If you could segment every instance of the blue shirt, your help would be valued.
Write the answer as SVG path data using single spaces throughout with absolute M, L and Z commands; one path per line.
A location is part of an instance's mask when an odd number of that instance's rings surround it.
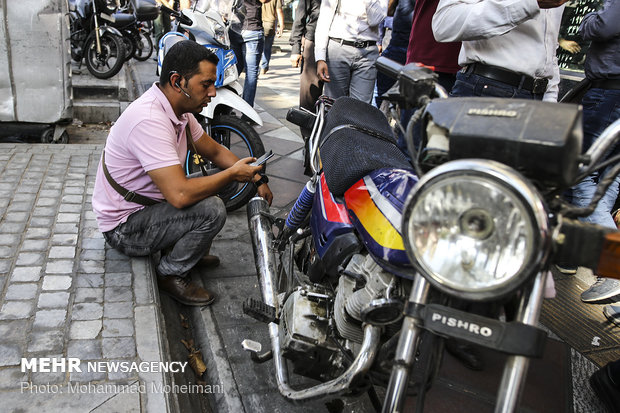
M 588 79 L 620 79 L 620 0 L 606 0 L 601 10 L 590 13 L 584 17 L 580 27 L 580 34 L 583 39 L 591 41 L 591 45 L 587 53 L 585 64 L 585 74 Z

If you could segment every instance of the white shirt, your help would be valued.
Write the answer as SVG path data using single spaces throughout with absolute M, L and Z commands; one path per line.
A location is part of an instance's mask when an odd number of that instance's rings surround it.
M 336 9 L 339 0 L 322 0 L 315 33 L 315 60 L 326 60 L 328 42 L 330 37 L 353 41 L 379 41 L 379 26 L 387 15 L 388 0 L 340 0 L 340 6 L 337 14 Z
M 548 78 L 549 82 L 543 101 L 557 101 L 559 80 L 559 71 L 556 54 L 560 24 L 564 6 L 551 9 L 540 9 L 536 0 L 440 0 L 432 22 L 433 32 L 436 40 L 442 42 L 463 41 L 459 57 L 459 65 L 464 66 L 476 62 L 499 67 L 536 78 Z

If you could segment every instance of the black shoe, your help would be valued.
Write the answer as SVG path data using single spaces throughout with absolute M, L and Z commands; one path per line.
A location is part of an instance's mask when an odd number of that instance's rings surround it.
M 611 380 L 610 376 L 609 363 L 606 366 L 593 373 L 589 380 L 591 387 L 601 401 L 606 407 L 610 413 L 620 413 L 620 386 L 618 386 Z
M 484 369 L 484 363 L 479 350 L 475 347 L 463 341 L 455 339 L 447 339 L 445 342 L 445 347 L 447 351 L 461 362 L 466 367 L 472 370 L 479 371 Z

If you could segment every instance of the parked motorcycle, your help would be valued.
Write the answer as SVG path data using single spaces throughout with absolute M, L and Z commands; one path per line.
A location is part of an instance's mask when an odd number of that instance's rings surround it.
M 620 233 L 575 219 L 589 214 L 619 171 L 620 166 L 602 180 L 589 209 L 577 209 L 562 201 L 559 194 L 586 175 L 618 159 L 601 162 L 606 151 L 620 139 L 620 120 L 609 126 L 584 157 L 580 156 L 582 135 L 580 106 L 541 102 L 487 98 L 447 98 L 430 70 L 413 65 L 402 66 L 380 57 L 377 68 L 399 80 L 387 98 L 406 108 L 418 108 L 406 130 L 413 164 L 398 150 L 390 125 L 378 109 L 352 98 L 320 99 L 317 115 L 291 109 L 288 119 L 302 127 L 314 128 L 309 141 L 312 176 L 284 221 L 271 216 L 266 200 L 256 196 L 248 203 L 248 218 L 262 301 L 248 299 L 243 312 L 269 324 L 270 350 L 261 354 L 261 344 L 247 339 L 242 344 L 256 362 L 273 359 L 279 392 L 295 403 L 368 393 L 377 411 L 402 412 L 407 394 L 417 394 L 416 409 L 423 409 L 425 389 L 429 389 L 440 365 L 445 336 L 501 351 L 508 355 L 496 402 L 496 412 L 516 411 L 531 357 L 541 357 L 547 333 L 537 326 L 543 298 L 554 291 L 549 269 L 553 264 L 589 267 L 602 276 L 620 276 Z M 317 380 L 321 383 L 300 389 L 291 386 L 289 372 Z M 465 311 L 464 301 L 485 308 L 484 316 Z M 422 131 L 419 150 L 412 142 L 415 131 Z M 383 404 L 374 390 L 384 388 Z
M 175 24 L 172 31 L 164 35 L 159 42 L 158 63 L 157 74 L 159 75 L 166 52 L 178 41 L 190 39 L 210 49 L 219 59 L 216 84 L 217 94 L 196 118 L 212 138 L 232 151 L 240 158 L 252 156 L 257 158 L 266 152 L 260 137 L 248 120 L 262 127 L 262 120 L 254 108 L 241 98 L 242 87 L 238 80 L 235 53 L 231 50 L 226 26 L 221 16 L 208 0 L 198 1 L 192 8 L 176 12 L 162 7 L 162 12 L 168 13 L 175 17 Z M 232 211 L 246 204 L 256 193 L 256 187 L 249 183 L 238 183 L 226 205 L 228 211 Z M 193 157 L 190 150 L 185 167 L 188 175 L 199 171 L 199 167 L 190 161 Z
M 159 9 L 154 0 L 126 0 L 122 7 L 113 16 L 113 21 L 108 23 L 113 27 L 117 28 L 121 32 L 125 47 L 126 53 L 126 60 L 133 58 L 139 61 L 145 61 L 152 55 L 154 47 L 151 38 L 150 30 L 147 26 L 146 22 L 155 20 L 159 14 Z
M 70 23 L 70 38 L 72 59 L 81 63 L 84 58 L 90 73 L 97 78 L 106 79 L 116 75 L 120 70 L 125 60 L 125 49 L 122 39 L 122 34 L 117 29 L 106 24 L 106 22 L 114 22 L 114 13 L 119 6 L 118 0 L 76 0 L 75 9 L 69 13 Z

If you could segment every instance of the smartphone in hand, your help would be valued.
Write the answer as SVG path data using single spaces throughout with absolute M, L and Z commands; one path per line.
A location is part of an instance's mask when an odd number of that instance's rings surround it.
M 260 157 L 255 161 L 249 164 L 249 165 L 254 166 L 259 166 L 264 164 L 269 159 L 274 156 L 274 154 L 272 150 L 269 150 L 269 151 Z

